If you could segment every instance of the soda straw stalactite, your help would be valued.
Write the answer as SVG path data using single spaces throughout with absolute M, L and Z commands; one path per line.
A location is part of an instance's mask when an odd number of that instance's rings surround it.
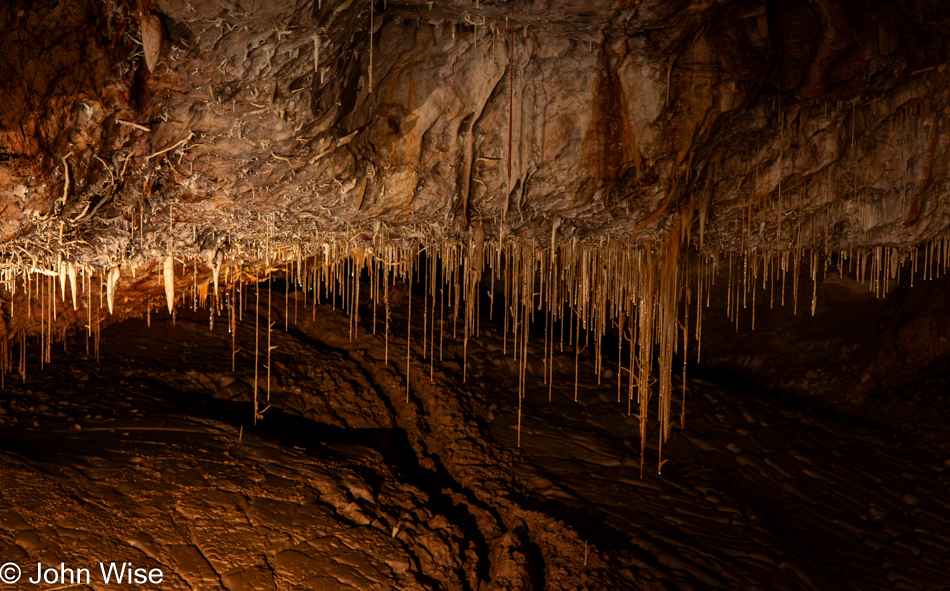
M 394 239 L 353 239 L 353 234 L 322 234 L 309 240 L 282 238 L 272 217 L 257 242 L 215 247 L 213 251 L 175 250 L 170 240 L 147 262 L 105 260 L 90 265 L 74 252 L 57 253 L 45 260 L 0 263 L 0 287 L 10 299 L 4 339 L 0 344 L 0 373 L 18 371 L 26 381 L 28 360 L 38 349 L 40 370 L 49 369 L 54 338 L 63 339 L 67 325 L 85 324 L 87 354 L 99 357 L 102 328 L 128 316 L 135 306 L 152 326 L 151 301 L 163 301 L 174 320 L 176 259 L 192 265 L 190 282 L 181 277 L 182 298 L 192 296 L 192 309 L 207 301 L 210 315 L 227 312 L 233 372 L 240 345 L 236 329 L 246 306 L 244 278 L 254 282 L 254 418 L 262 418 L 259 387 L 261 361 L 266 361 L 266 397 L 271 395 L 275 344 L 273 313 L 272 271 L 280 269 L 285 280 L 284 300 L 285 331 L 289 328 L 290 281 L 316 304 L 323 295 L 346 316 L 352 341 L 377 338 L 388 364 L 393 292 L 406 291 L 405 400 L 411 402 L 414 361 L 428 362 L 430 381 L 438 381 L 435 332 L 438 324 L 438 357 L 459 363 L 459 381 L 478 382 L 472 362 L 480 359 L 478 302 L 485 272 L 492 281 L 483 287 L 491 299 L 499 295 L 501 355 L 512 354 L 512 393 L 517 396 L 518 445 L 531 433 L 522 429 L 536 384 L 546 387 L 549 400 L 586 396 L 580 377 L 591 368 L 606 388 L 616 388 L 620 405 L 625 391 L 627 411 L 638 424 L 641 440 L 641 471 L 646 465 L 647 437 L 657 444 L 657 469 L 664 465 L 663 449 L 671 434 L 674 356 L 685 377 L 687 358 L 700 359 L 704 318 L 717 277 L 722 281 L 727 317 L 735 327 L 759 328 L 755 306 L 782 304 L 789 289 L 788 310 L 796 310 L 799 288 L 811 290 L 811 314 L 818 315 L 822 294 L 817 285 L 836 264 L 838 274 L 851 273 L 874 297 L 885 298 L 895 285 L 942 277 L 950 263 L 950 234 L 943 232 L 913 249 L 892 246 L 824 252 L 798 245 L 770 250 L 743 246 L 731 252 L 713 254 L 691 250 L 683 219 L 674 223 L 663 237 L 650 243 L 630 243 L 623 240 L 557 241 L 556 227 L 545 246 L 518 240 L 510 235 L 489 239 L 480 221 L 468 235 L 456 239 L 432 236 Z M 412 350 L 413 283 L 423 290 L 422 347 Z M 384 314 L 385 334 L 373 337 L 369 318 L 359 318 L 360 300 L 368 295 L 374 310 Z M 267 360 L 262 356 L 260 282 L 267 281 Z M 687 385 L 683 377 L 680 410 L 679 427 L 685 426 Z M 608 354 L 617 370 L 616 385 L 606 372 Z M 529 361 L 540 353 L 543 371 L 534 374 Z M 68 282 L 73 308 L 61 306 Z M 445 310 L 452 314 L 453 330 L 445 330 Z M 618 343 L 608 348 L 605 335 L 615 332 Z M 142 266 L 149 269 L 149 280 L 135 277 Z M 575 384 L 570 385 L 570 356 L 574 362 Z M 559 357 L 554 346 L 560 332 L 561 345 Z M 802 226 L 791 218 L 788 229 Z M 206 297 L 214 284 L 215 299 Z M 227 274 L 220 286 L 222 266 Z

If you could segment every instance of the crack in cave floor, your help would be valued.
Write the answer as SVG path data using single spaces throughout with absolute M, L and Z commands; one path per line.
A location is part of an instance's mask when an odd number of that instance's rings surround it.
M 237 331 L 238 368 L 231 372 L 231 339 L 223 319 L 210 332 L 206 312 L 179 312 L 174 326 L 166 315 L 126 322 L 103 331 L 100 364 L 86 356 L 82 335 L 72 337 L 41 374 L 33 362 L 25 384 L 9 375 L 0 403 L 0 558 L 23 564 L 123 560 L 166 569 L 165 589 L 645 589 L 948 589 L 950 538 L 940 525 L 950 521 L 950 464 L 931 452 L 909 447 L 880 429 L 804 412 L 786 403 L 705 379 L 688 379 L 686 430 L 676 428 L 664 448 L 664 473 L 657 476 L 654 428 L 643 479 L 639 474 L 639 425 L 616 400 L 616 380 L 580 386 L 578 402 L 573 401 L 574 352 L 554 355 L 555 390 L 549 403 L 540 360 L 529 360 L 521 448 L 514 448 L 517 416 L 517 369 L 501 352 L 500 329 L 486 321 L 480 337 L 469 341 L 467 384 L 461 384 L 461 346 L 447 331 L 433 384 L 419 342 L 414 343 L 409 403 L 405 391 L 405 317 L 395 305 L 389 363 L 385 364 L 381 322 L 374 337 L 365 311 L 358 338 L 349 342 L 347 315 L 325 306 L 303 312 L 283 331 L 284 302 L 275 291 L 272 404 L 257 427 L 251 424 L 253 316 L 247 311 Z M 591 356 L 581 356 L 581 376 L 594 372 Z

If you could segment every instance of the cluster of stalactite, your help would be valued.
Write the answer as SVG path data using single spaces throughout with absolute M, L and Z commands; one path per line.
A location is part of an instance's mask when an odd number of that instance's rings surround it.
M 717 279 L 727 287 L 727 315 L 739 326 L 741 316 L 754 328 L 756 305 L 791 305 L 798 313 L 800 295 L 811 295 L 810 312 L 815 314 L 818 283 L 829 273 L 848 274 L 882 297 L 898 282 L 913 283 L 944 275 L 950 268 L 950 231 L 910 250 L 884 246 L 864 250 L 824 253 L 814 250 L 747 250 L 730 253 L 702 253 L 687 246 L 675 229 L 662 243 L 636 245 L 614 240 L 539 245 L 487 237 L 479 226 L 468 241 L 390 240 L 368 234 L 315 236 L 312 240 L 280 240 L 269 234 L 261 241 L 235 246 L 234 251 L 170 255 L 149 263 L 126 262 L 109 268 L 94 268 L 62 258 L 28 265 L 8 263 L 0 267 L 0 294 L 3 298 L 2 376 L 16 372 L 25 381 L 28 367 L 43 370 L 50 361 L 53 342 L 64 342 L 68 327 L 82 326 L 86 334 L 86 353 L 98 356 L 101 328 L 112 319 L 140 314 L 149 319 L 163 307 L 174 319 L 176 307 L 207 308 L 210 328 L 225 322 L 232 337 L 232 365 L 239 362 L 234 336 L 249 306 L 254 309 L 254 420 L 260 420 L 270 395 L 272 338 L 271 295 L 266 279 L 282 276 L 285 290 L 293 290 L 297 297 L 285 299 L 284 325 L 297 321 L 300 306 L 337 305 L 349 316 L 350 339 L 358 339 L 361 330 L 381 334 L 386 343 L 386 359 L 405 356 L 407 377 L 412 367 L 413 345 L 429 361 L 430 379 L 446 338 L 459 339 L 463 355 L 462 380 L 467 379 L 468 341 L 479 336 L 481 320 L 502 310 L 503 354 L 512 355 L 519 369 L 518 422 L 520 444 L 521 403 L 527 392 L 528 358 L 541 355 L 549 400 L 555 390 L 553 357 L 574 351 L 576 376 L 582 350 L 593 352 L 598 383 L 606 368 L 605 357 L 616 361 L 618 403 L 640 423 L 642 470 L 651 412 L 658 420 L 659 468 L 663 468 L 662 446 L 670 434 L 675 406 L 679 406 L 681 427 L 686 413 L 686 359 L 700 360 L 703 317 Z M 408 291 L 405 327 L 393 325 L 390 292 L 398 281 L 422 286 Z M 679 401 L 673 386 L 675 358 L 682 362 L 683 392 Z M 606 334 L 618 336 L 616 355 L 604 349 Z M 132 295 L 117 307 L 115 294 L 124 290 Z M 267 302 L 262 302 L 261 284 L 265 284 Z M 577 375 L 572 395 L 578 397 Z

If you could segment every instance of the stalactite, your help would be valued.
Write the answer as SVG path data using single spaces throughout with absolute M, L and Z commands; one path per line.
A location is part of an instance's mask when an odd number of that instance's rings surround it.
M 271 380 L 271 354 L 274 347 L 272 347 L 272 330 L 275 323 L 271 321 L 272 305 L 272 280 L 268 275 L 268 300 L 267 305 L 268 309 L 267 328 L 267 350 L 266 373 L 266 401 L 270 402 Z
M 108 273 L 107 280 L 107 299 L 109 314 L 112 315 L 114 310 L 115 288 L 120 276 L 119 268 L 117 266 L 111 268 Z
M 258 390 L 259 366 L 259 321 L 260 317 L 259 310 L 259 299 L 260 277 L 255 276 L 255 340 L 254 363 L 253 400 L 253 420 L 255 425 L 259 417 Z
M 212 269 L 214 289 L 215 303 L 215 307 L 217 308 L 220 300 L 219 289 L 220 270 L 224 259 L 224 254 L 220 249 L 214 253 L 213 269 Z
M 46 329 L 45 325 L 46 319 L 46 300 L 43 296 L 45 276 L 40 274 L 37 287 L 38 295 L 40 302 L 40 337 L 39 341 L 40 351 L 40 370 L 44 370 L 45 356 L 45 341 Z
M 430 383 L 434 382 L 435 336 L 435 313 L 436 291 L 437 265 L 435 253 L 430 255 L 430 268 L 428 276 L 428 292 L 431 299 L 431 314 L 429 344 L 430 376 Z
M 406 360 L 406 402 L 409 403 L 410 391 L 410 372 L 411 350 L 410 346 L 411 342 L 411 323 L 412 301 L 412 287 L 410 282 L 408 289 L 407 322 L 407 337 Z
M 272 270 L 281 269 L 285 280 L 284 309 L 285 331 L 289 329 L 290 282 L 303 291 L 304 305 L 311 289 L 315 305 L 323 294 L 347 314 L 353 341 L 359 338 L 361 296 L 368 288 L 375 328 L 377 306 L 385 307 L 385 360 L 389 357 L 390 282 L 403 281 L 407 287 L 406 400 L 411 400 L 413 283 L 423 290 L 422 360 L 428 356 L 431 381 L 434 377 L 436 327 L 439 323 L 438 354 L 442 360 L 445 338 L 455 338 L 462 358 L 462 380 L 472 375 L 467 363 L 477 338 L 482 277 L 487 270 L 489 304 L 497 292 L 502 299 L 504 356 L 509 345 L 518 375 L 518 444 L 522 443 L 524 400 L 534 387 L 528 363 L 540 353 L 543 371 L 538 381 L 547 388 L 549 401 L 556 395 L 570 397 L 570 384 L 556 384 L 555 340 L 574 346 L 575 369 L 574 400 L 580 398 L 580 370 L 590 368 L 622 400 L 626 388 L 628 412 L 638 421 L 641 438 L 641 471 L 644 467 L 650 415 L 655 412 L 658 469 L 665 463 L 662 453 L 672 429 L 673 357 L 680 354 L 683 362 L 680 428 L 686 426 L 686 358 L 701 359 L 704 310 L 717 277 L 725 282 L 726 314 L 732 324 L 757 328 L 758 289 L 771 291 L 769 305 L 785 304 L 786 281 L 791 272 L 791 310 L 797 312 L 800 280 L 811 281 L 811 315 L 817 315 L 819 268 L 835 264 L 843 277 L 846 268 L 877 297 L 886 297 L 897 283 L 936 279 L 946 273 L 950 258 L 950 236 L 941 233 L 912 250 L 890 246 L 842 248 L 833 254 L 804 246 L 810 239 L 799 229 L 795 243 L 767 249 L 745 242 L 727 256 L 690 252 L 684 223 L 674 223 L 663 241 L 636 246 L 613 240 L 556 243 L 554 231 L 549 248 L 520 242 L 509 236 L 488 240 L 476 231 L 466 241 L 436 240 L 353 243 L 345 237 L 323 236 L 318 241 L 288 245 L 273 238 L 269 220 L 266 240 L 246 248 L 247 280 L 255 282 L 254 414 L 261 419 L 259 400 L 260 343 L 260 281 L 267 281 L 266 397 L 270 397 L 274 355 Z M 64 302 L 67 280 L 76 311 L 81 287 L 86 296 L 86 338 L 92 337 L 98 359 L 103 307 L 119 317 L 124 298 L 115 299 L 122 289 L 144 289 L 134 278 L 139 262 L 128 261 L 134 279 L 119 285 L 120 264 L 93 267 L 68 254 L 18 267 L 0 265 L 0 286 L 10 298 L 11 333 L 0 345 L 0 373 L 17 369 L 25 377 L 27 348 L 35 351 L 38 338 L 41 369 L 51 360 L 51 345 L 68 320 L 78 315 L 58 312 L 57 293 Z M 227 305 L 233 367 L 236 371 L 237 327 L 244 306 L 242 258 L 217 250 L 198 267 L 196 254 L 169 251 L 147 267 L 159 270 L 159 287 L 150 279 L 141 298 L 150 325 L 151 299 L 163 291 L 169 314 L 175 315 L 175 256 L 192 264 L 192 283 L 183 282 L 182 298 L 191 290 L 193 310 L 214 283 L 215 305 L 209 308 L 209 323 Z M 616 358 L 616 385 L 606 373 L 608 349 Z M 447 306 L 457 328 L 446 335 L 444 314 Z M 93 279 L 99 277 L 99 306 L 93 311 Z M 617 348 L 602 339 L 617 330 Z M 226 268 L 225 286 L 220 286 L 222 265 Z M 822 182 L 810 192 L 825 190 Z M 807 199 L 804 186 L 798 199 Z M 798 213 L 799 228 L 805 215 Z
M 389 278 L 390 272 L 388 268 L 383 278 L 384 284 L 385 317 L 385 351 L 384 360 L 388 365 L 389 341 L 389 328 L 391 315 L 389 293 Z
M 66 295 L 66 266 L 62 260 L 62 256 L 60 253 L 59 258 L 57 265 L 57 272 L 59 281 L 60 289 L 60 301 L 65 303 Z
M 440 320 L 439 353 L 439 357 L 440 363 L 443 359 L 443 348 L 444 326 L 445 293 L 445 284 L 444 281 L 440 289 Z
M 174 303 L 174 264 L 172 256 L 166 256 L 163 265 L 163 272 L 162 276 L 163 280 L 166 299 L 166 303 L 169 315 L 173 313 Z
M 93 330 L 93 335 L 95 358 L 96 362 L 99 362 L 100 345 L 101 325 L 100 312 L 102 307 L 103 285 L 103 278 L 101 270 L 99 276 L 99 295 L 96 310 L 96 319 L 95 326 Z
M 236 371 L 236 356 L 237 352 L 236 341 L 237 315 L 235 300 L 235 288 L 236 280 L 232 275 L 231 271 L 233 264 L 228 267 L 228 272 L 231 288 L 230 296 L 227 303 L 229 316 L 229 331 L 231 335 L 232 368 L 232 372 Z
M 67 265 L 67 275 L 69 280 L 70 290 L 72 298 L 73 311 L 78 310 L 77 301 L 77 269 L 75 264 L 70 261 Z

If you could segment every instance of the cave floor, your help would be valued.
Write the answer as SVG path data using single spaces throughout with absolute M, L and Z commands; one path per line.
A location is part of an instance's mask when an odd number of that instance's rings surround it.
M 354 339 L 347 314 L 325 305 L 314 310 L 274 291 L 271 401 L 256 426 L 252 421 L 254 326 L 253 299 L 235 333 L 235 371 L 225 313 L 209 325 L 209 311 L 179 312 L 175 322 L 164 313 L 115 325 L 102 333 L 99 363 L 86 353 L 84 332 L 52 347 L 50 363 L 40 372 L 38 345 L 27 351 L 28 379 L 8 374 L 0 406 L 0 559 L 22 565 L 25 576 L 35 576 L 37 565 L 97 568 L 99 562 L 128 561 L 139 567 L 164 569 L 161 589 L 711 589 L 948 589 L 950 566 L 950 459 L 906 444 L 887 430 L 805 410 L 787 401 L 748 392 L 702 375 L 688 379 L 686 429 L 675 428 L 663 448 L 663 474 L 657 473 L 656 427 L 652 423 L 644 473 L 641 479 L 639 426 L 618 397 L 615 369 L 598 386 L 583 378 L 574 401 L 574 351 L 555 354 L 552 397 L 541 381 L 543 361 L 529 357 L 520 448 L 516 448 L 517 364 L 502 354 L 499 328 L 487 321 L 468 347 L 466 381 L 462 383 L 462 346 L 447 327 L 434 363 L 422 347 L 420 315 L 416 311 L 407 395 L 405 313 L 395 304 L 387 358 L 381 315 L 373 336 L 371 312 L 365 308 Z M 266 403 L 264 357 L 259 364 L 260 408 Z M 580 375 L 593 375 L 592 355 L 579 356 Z M 259 350 L 266 346 L 266 314 L 261 313 Z M 19 588 L 52 589 L 63 582 Z
M 53 420 L 43 421 L 42 432 L 22 433 L 3 453 L 3 559 L 21 564 L 25 576 L 35 577 L 37 561 L 51 567 L 91 568 L 93 588 L 103 588 L 97 564 L 128 561 L 136 567 L 163 570 L 161 589 L 373 589 L 377 588 L 412 589 L 423 587 L 418 561 L 404 541 L 410 536 L 439 547 L 442 534 L 437 518 L 426 511 L 420 492 L 391 479 L 368 482 L 366 476 L 385 478 L 387 471 L 377 454 L 365 447 L 325 446 L 318 450 L 282 445 L 249 434 L 241 438 L 231 426 L 219 422 L 145 408 L 135 418 L 80 420 L 72 424 Z M 35 588 L 53 588 L 72 581 L 60 580 Z
M 905 448 L 882 430 L 824 417 L 814 417 L 774 400 L 766 400 L 704 380 L 688 381 L 686 429 L 675 429 L 663 449 L 663 475 L 657 475 L 657 428 L 653 426 L 644 476 L 639 478 L 639 433 L 637 424 L 617 412 L 616 392 L 582 386 L 577 403 L 567 395 L 548 403 L 546 391 L 528 392 L 521 442 L 527 457 L 515 468 L 527 485 L 524 497 L 557 515 L 602 547 L 615 552 L 618 563 L 635 566 L 678 589 L 947 589 L 950 584 L 950 539 L 943 527 L 950 519 L 950 460 L 942 463 L 929 453 Z M 515 445 L 516 409 L 508 403 L 492 423 L 493 432 L 503 444 Z

